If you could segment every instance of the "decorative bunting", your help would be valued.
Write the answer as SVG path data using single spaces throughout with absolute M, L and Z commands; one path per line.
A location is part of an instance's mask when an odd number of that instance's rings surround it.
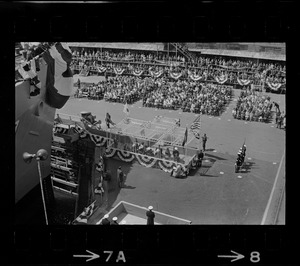
M 152 70 L 152 67 L 150 67 L 149 70 L 150 75 L 156 78 L 160 77 L 163 73 L 165 71 L 161 70 L 157 71 L 156 72 Z
M 109 157 L 107 158 L 112 157 L 117 153 L 115 152 L 118 150 L 111 148 L 107 148 L 105 152 L 106 157 Z
M 277 83 L 266 81 L 268 82 L 266 82 L 270 89 L 275 90 L 273 91 L 278 91 L 279 89 L 283 84 L 279 83 Z
M 226 75 L 219 75 L 221 76 L 216 76 L 215 79 L 219 84 L 223 84 L 228 80 L 228 76 Z
M 100 66 L 97 66 L 98 72 L 101 73 L 105 72 L 107 69 L 106 67 L 102 66 L 98 67 Z
M 159 160 L 158 162 L 158 166 L 164 171 L 170 173 L 172 170 L 175 165 L 176 167 L 176 164 L 172 162 L 162 161 L 164 160 Z
M 128 162 L 132 162 L 135 158 L 135 156 L 131 153 L 126 151 L 118 150 L 117 153 L 118 157 L 123 161 Z
M 89 134 L 85 131 L 87 130 L 85 130 L 76 123 L 74 129 L 75 132 L 79 133 L 80 137 L 80 138 L 84 138 Z
M 204 76 L 200 75 L 201 74 L 197 75 L 192 73 L 189 73 L 189 77 L 194 81 L 204 80 Z
M 95 144 L 97 146 L 104 146 L 107 140 L 107 138 L 100 136 L 95 134 L 89 133 L 89 135 L 91 139 Z
M 133 75 L 137 76 L 141 76 L 144 71 L 142 70 L 133 69 L 132 74 L 133 72 Z
M 113 68 L 116 75 L 122 75 L 125 70 L 125 67 L 124 69 L 115 67 L 116 68 Z
M 243 79 L 241 79 L 237 78 L 237 80 L 239 84 L 239 85 L 244 86 L 245 86 L 251 83 L 251 80 Z
M 157 161 L 158 159 L 151 157 L 145 156 L 138 154 L 135 155 L 135 156 L 139 163 L 144 166 L 148 168 L 153 167 Z
M 178 79 L 182 76 L 182 72 L 180 73 L 175 73 L 170 71 L 169 73 L 172 78 L 177 80 Z

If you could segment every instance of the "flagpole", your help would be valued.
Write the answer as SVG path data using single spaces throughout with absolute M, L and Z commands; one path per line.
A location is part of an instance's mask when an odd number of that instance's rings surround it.
M 186 139 L 185 148 L 184 146 L 185 150 L 185 158 L 187 155 L 187 147 L 186 149 L 187 137 Z M 186 124 L 186 133 L 189 133 L 187 132 L 188 130 L 188 124 Z M 188 137 L 188 134 L 187 135 Z

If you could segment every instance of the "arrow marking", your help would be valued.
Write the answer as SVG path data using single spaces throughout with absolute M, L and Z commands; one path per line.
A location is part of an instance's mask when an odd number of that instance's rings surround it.
M 91 260 L 92 260 L 96 259 L 100 257 L 99 255 L 92 252 L 88 250 L 85 251 L 89 253 L 92 255 L 73 255 L 73 257 L 80 257 L 89 258 L 85 261 L 87 262 Z
M 233 262 L 237 260 L 242 259 L 245 257 L 245 256 L 236 252 L 232 250 L 230 251 L 236 255 L 218 255 L 219 258 L 234 258 L 230 261 Z

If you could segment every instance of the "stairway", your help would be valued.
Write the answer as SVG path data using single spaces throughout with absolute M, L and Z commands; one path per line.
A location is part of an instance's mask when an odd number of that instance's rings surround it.
M 187 57 L 188 62 L 195 60 L 196 60 L 196 56 L 192 53 L 189 50 L 186 44 L 182 43 L 171 43 L 181 54 L 185 56 L 186 59 Z

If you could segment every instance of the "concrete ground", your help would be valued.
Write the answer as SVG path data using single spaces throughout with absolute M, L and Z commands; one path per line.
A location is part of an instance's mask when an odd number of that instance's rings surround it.
M 112 173 L 112 180 L 108 185 L 108 200 L 99 211 L 99 218 L 122 200 L 145 207 L 152 205 L 155 210 L 186 219 L 191 220 L 193 224 L 261 224 L 267 206 L 274 206 L 268 204 L 275 180 L 285 177 L 285 131 L 276 128 L 274 116 L 273 123 L 248 122 L 234 119 L 231 112 L 235 105 L 240 90 L 234 90 L 234 97 L 224 113 L 219 117 L 202 116 L 201 123 L 201 135 L 206 132 L 208 139 L 203 166 L 185 179 L 176 179 L 159 169 L 146 168 L 136 163 L 130 164 L 113 159 L 109 161 L 108 166 Z M 112 120 L 117 123 L 124 118 L 123 104 L 92 100 L 71 98 L 64 107 L 56 112 L 72 115 L 79 115 L 81 111 L 91 111 L 99 119 L 104 120 L 107 111 L 111 114 Z M 138 119 L 151 120 L 157 115 L 161 115 L 174 118 L 180 118 L 182 126 L 191 124 L 197 115 L 190 113 L 184 113 L 180 110 L 174 111 L 142 107 L 142 101 L 130 105 L 130 116 Z M 245 140 L 247 148 L 244 172 L 238 173 L 233 172 L 237 152 Z M 126 175 L 125 188 L 119 189 L 116 183 L 116 168 L 121 164 Z M 285 111 L 285 95 L 267 93 L 273 100 L 278 102 L 281 109 Z M 196 147 L 200 144 L 195 138 L 189 145 Z M 277 196 L 275 191 L 271 197 Z M 281 221 L 283 220 L 281 211 Z

